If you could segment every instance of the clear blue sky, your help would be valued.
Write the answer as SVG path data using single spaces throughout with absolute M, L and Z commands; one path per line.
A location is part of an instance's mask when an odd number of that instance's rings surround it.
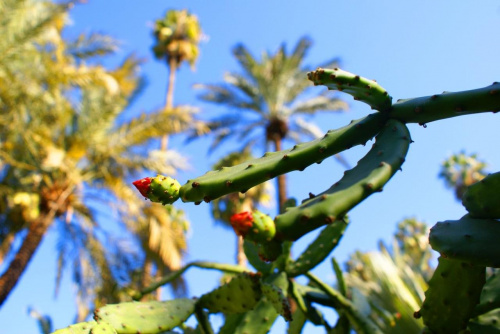
M 187 8 L 198 16 L 207 38 L 201 46 L 201 55 L 194 73 L 186 66 L 179 70 L 174 103 L 197 105 L 208 118 L 218 110 L 197 100 L 192 84 L 221 82 L 224 71 L 238 70 L 229 50 L 237 43 L 242 42 L 258 56 L 263 50 L 275 51 L 282 42 L 287 42 L 291 49 L 301 36 L 308 35 L 315 41 L 305 63 L 315 65 L 334 57 L 340 57 L 344 69 L 378 81 L 396 99 L 478 88 L 500 80 L 500 4 L 497 0 L 470 1 L 441 0 L 403 1 L 379 0 L 291 2 L 282 0 L 266 1 L 159 1 L 90 0 L 88 4 L 76 6 L 72 11 L 73 24 L 68 31 L 69 36 L 84 32 L 106 32 L 122 42 L 118 55 L 106 60 L 108 65 L 118 64 L 127 54 L 134 53 L 147 59 L 142 69 L 149 83 L 144 92 L 128 112 L 133 113 L 153 109 L 162 105 L 165 93 L 167 70 L 163 64 L 152 59 L 150 48 L 152 44 L 151 27 L 154 20 L 162 16 L 168 8 Z M 500 171 L 500 117 L 489 113 L 430 123 L 426 129 L 412 124 L 410 128 L 414 142 L 401 172 L 397 173 L 382 193 L 374 195 L 351 212 L 351 225 L 334 255 L 342 262 L 356 249 L 364 251 L 375 249 L 378 240 L 390 238 L 398 221 L 412 215 L 432 225 L 437 221 L 462 217 L 465 211 L 437 176 L 441 162 L 451 154 L 462 150 L 479 153 L 480 157 L 489 162 L 489 171 Z M 58 298 L 54 297 L 56 231 L 50 232 L 15 290 L 0 311 L 0 333 L 39 333 L 36 323 L 25 314 L 28 305 L 53 317 L 55 329 L 69 325 L 75 313 L 73 294 L 75 290 L 67 276 Z M 187 260 L 233 261 L 234 239 L 232 232 L 211 222 L 208 205 L 180 204 L 192 223 Z M 310 192 L 319 193 L 340 177 L 343 170 L 332 158 L 322 164 L 289 175 L 290 195 L 302 199 Z M 206 143 L 200 141 L 184 146 L 180 138 L 174 138 L 171 146 L 189 157 L 192 170 L 176 175 L 181 183 L 208 170 L 221 154 L 207 156 Z M 340 127 L 371 112 L 365 104 L 354 102 L 350 96 L 339 95 L 351 104 L 351 111 L 343 115 L 323 115 L 313 119 L 325 130 Z M 197 296 L 213 288 L 219 274 L 193 269 L 187 276 L 191 296 Z M 369 145 L 348 151 L 345 156 L 353 165 L 368 149 Z M 329 265 L 322 265 L 315 272 L 328 282 L 333 283 L 333 276 Z M 295 250 L 297 255 L 309 238 L 305 239 Z M 314 333 L 314 327 L 308 327 L 308 333 Z

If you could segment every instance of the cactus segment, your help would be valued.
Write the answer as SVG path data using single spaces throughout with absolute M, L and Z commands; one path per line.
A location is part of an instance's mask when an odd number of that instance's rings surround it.
M 456 333 L 466 328 L 467 324 L 473 313 L 475 306 L 478 304 L 482 288 L 485 282 L 485 267 L 472 265 L 464 262 L 445 258 L 441 256 L 438 260 L 438 265 L 429 283 L 429 287 L 425 294 L 425 298 L 421 310 L 415 313 L 416 317 L 422 316 L 425 325 L 435 334 Z
M 468 187 L 462 199 L 462 203 L 466 208 L 470 215 L 476 218 L 489 218 L 500 219 L 500 172 L 489 175 L 480 181 Z
M 459 220 L 439 222 L 431 228 L 429 239 L 430 244 L 432 248 L 448 258 L 459 260 L 487 267 L 500 267 L 500 244 L 497 239 L 500 234 L 500 222 L 492 219 L 476 219 L 466 215 Z
M 302 170 L 314 163 L 318 163 L 329 157 L 355 145 L 364 144 L 378 133 L 385 122 L 385 116 L 379 113 L 369 115 L 362 119 L 352 122 L 348 125 L 339 129 L 328 131 L 324 137 L 305 143 L 299 144 L 290 149 L 271 153 L 266 153 L 263 157 L 230 167 L 225 167 L 215 171 L 210 171 L 196 179 L 190 180 L 180 188 L 180 194 L 182 202 L 194 202 L 209 201 L 230 193 L 241 191 L 243 192 L 276 176 L 296 170 Z
M 119 334 L 152 333 L 160 333 L 174 328 L 182 324 L 187 318 L 193 314 L 196 301 L 192 299 L 184 298 L 179 298 L 174 300 L 164 301 L 132 302 L 116 304 L 110 304 L 98 309 L 94 313 L 94 319 L 99 323 L 104 322 L 109 323 Z
M 405 123 L 414 123 L 425 124 L 430 122 L 462 115 L 485 112 L 496 112 L 500 111 L 500 83 L 495 82 L 491 85 L 483 88 L 472 90 L 457 92 L 447 92 L 435 95 L 410 99 L 401 100 L 393 104 L 390 113 L 390 118 L 397 119 Z
M 481 293 L 480 299 L 480 303 L 476 307 L 474 311 L 474 316 L 484 314 L 498 308 L 500 309 L 500 273 L 495 273 L 489 277 L 486 282 Z
M 79 323 L 57 330 L 51 334 L 89 334 L 92 328 L 97 325 L 97 321 L 88 321 L 90 322 L 85 322 Z
M 101 322 L 97 324 L 90 330 L 89 334 L 117 334 L 117 331 L 109 324 L 105 322 Z
M 253 309 L 260 299 L 262 295 L 261 289 L 260 274 L 247 273 L 243 273 L 234 277 L 231 281 L 208 293 L 200 297 L 197 305 L 206 309 L 212 313 L 221 312 L 226 314 L 243 313 Z
M 259 255 L 259 245 L 245 239 L 243 245 L 245 254 L 249 263 L 259 272 L 265 275 L 273 269 L 273 265 L 261 259 Z
M 259 243 L 269 242 L 274 236 L 276 232 L 274 222 L 271 217 L 255 209 L 252 213 L 247 211 L 235 214 L 231 217 L 230 222 L 237 235 L 241 236 L 245 239 Z
M 379 85 L 375 80 L 370 80 L 337 68 L 331 69 L 325 69 L 319 68 L 316 70 L 308 73 L 308 79 L 312 81 L 316 85 L 322 85 L 327 86 L 329 90 L 336 90 L 350 94 L 357 100 L 364 102 L 371 106 L 371 108 L 381 111 L 386 111 L 391 107 L 392 101 L 392 97 L 389 96 L 386 90 Z
M 227 316 L 224 326 L 220 329 L 219 334 L 264 334 L 268 333 L 278 315 L 273 305 L 268 301 L 266 297 L 263 297 L 257 304 L 254 309 L 242 314 L 232 314 Z M 271 284 L 279 288 L 283 291 L 287 291 L 288 287 L 288 281 L 284 272 L 269 276 L 263 281 L 266 283 Z
M 291 321 L 292 317 L 290 303 L 281 289 L 277 287 L 272 284 L 266 283 L 262 283 L 262 289 L 263 295 L 266 296 L 267 300 L 272 304 L 276 311 L 278 313 L 283 316 L 286 321 Z
M 174 203 L 179 197 L 179 193 L 180 185 L 178 181 L 170 177 L 166 177 L 161 175 L 157 175 L 156 177 L 147 177 L 133 182 L 133 184 L 139 191 L 143 196 L 149 199 L 153 202 L 157 202 L 165 205 Z
M 343 217 L 328 225 L 324 228 L 316 238 L 299 257 L 296 261 L 289 262 L 286 267 L 286 271 L 289 277 L 295 277 L 306 273 L 324 260 L 338 244 L 348 224 L 348 220 L 347 217 Z
M 384 128 L 377 137 L 376 141 L 371 150 L 359 161 L 357 166 L 346 172 L 342 179 L 324 192 L 310 199 L 305 200 L 301 205 L 289 209 L 275 218 L 276 230 L 276 240 L 296 240 L 303 235 L 323 225 L 331 223 L 343 216 L 352 208 L 374 192 L 383 190 L 382 188 L 401 166 L 408 150 L 410 141 L 410 135 L 405 125 L 396 120 L 389 120 Z
M 261 260 L 267 262 L 271 262 L 277 260 L 279 256 L 283 255 L 283 243 L 279 241 L 275 240 L 271 240 L 271 241 L 263 243 L 258 244 L 258 255 Z

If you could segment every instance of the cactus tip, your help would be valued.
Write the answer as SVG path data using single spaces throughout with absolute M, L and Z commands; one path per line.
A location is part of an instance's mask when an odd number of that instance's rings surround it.
M 142 179 L 137 180 L 132 183 L 144 197 L 148 197 L 148 193 L 150 190 L 151 183 L 152 179 L 151 177 L 147 177 Z

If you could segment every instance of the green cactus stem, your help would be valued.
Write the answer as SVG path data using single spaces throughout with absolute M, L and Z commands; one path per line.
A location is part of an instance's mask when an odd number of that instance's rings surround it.
M 93 328 L 97 325 L 97 321 L 90 321 L 88 322 L 84 322 L 68 326 L 68 327 L 57 330 L 51 334 L 89 334 L 92 329 Z
M 207 309 L 209 312 L 214 313 L 221 312 L 225 314 L 242 313 L 252 310 L 259 301 L 262 295 L 260 278 L 260 274 L 246 273 L 242 273 L 232 278 L 229 282 L 210 292 L 200 297 L 197 304 L 200 307 Z
M 468 187 L 462 198 L 462 202 L 471 216 L 478 218 L 489 218 L 500 219 L 500 172 L 488 175 L 480 181 Z
M 230 167 L 225 167 L 215 171 L 210 171 L 199 177 L 189 181 L 181 187 L 180 192 L 181 200 L 185 202 L 194 202 L 209 201 L 233 192 L 244 192 L 252 187 L 282 174 L 297 170 L 302 170 L 314 163 L 320 163 L 326 158 L 343 151 L 353 146 L 364 144 L 378 133 L 385 123 L 385 116 L 380 113 L 376 113 L 359 120 L 353 121 L 348 125 L 339 129 L 328 131 L 324 137 L 305 143 L 299 144 L 290 149 L 271 153 L 266 153 L 263 157 Z
M 261 289 L 262 287 L 262 292 L 266 297 L 268 301 L 272 304 L 278 314 L 279 313 L 287 321 L 291 321 L 292 317 L 290 304 L 287 298 L 282 290 L 272 284 L 267 283 L 263 283 Z
M 474 316 L 476 316 L 487 313 L 495 309 L 500 309 L 500 273 L 493 273 L 487 280 L 482 290 L 479 303 L 476 307 L 474 311 Z
M 500 267 L 500 244 L 497 239 L 500 234 L 500 222 L 493 219 L 476 219 L 466 215 L 459 220 L 439 222 L 430 229 L 429 242 L 433 249 L 439 252 L 447 258 L 459 260 L 487 267 Z
M 496 112 L 500 111 L 500 83 L 496 82 L 491 85 L 483 88 L 458 92 L 447 92 L 430 96 L 401 100 L 393 105 L 390 112 L 390 118 L 397 119 L 405 123 L 414 123 L 425 124 L 434 121 L 469 114 L 487 112 Z
M 173 178 L 160 175 L 155 176 L 157 177 L 147 177 L 133 182 L 133 184 L 139 191 L 144 197 L 149 199 L 153 202 L 157 202 L 165 205 L 174 203 L 179 197 L 179 193 L 180 185 L 177 180 L 173 179 Z
M 425 294 L 425 298 L 421 310 L 415 313 L 415 317 L 422 317 L 425 324 L 432 333 L 439 334 L 458 333 L 466 328 L 468 322 L 472 315 L 474 310 L 480 299 L 481 291 L 485 282 L 485 267 L 472 265 L 464 262 L 445 258 L 441 256 L 438 260 L 438 265 L 429 283 L 429 287 Z
M 182 324 L 187 318 L 193 314 L 196 301 L 192 299 L 184 298 L 173 299 L 175 300 L 164 301 L 132 302 L 116 304 L 110 304 L 98 309 L 94 313 L 94 318 L 98 323 L 105 322 L 111 325 L 119 334 L 154 333 L 161 333 L 165 331 L 170 330 Z
M 321 194 L 306 200 L 300 205 L 289 209 L 275 218 L 276 230 L 276 240 L 295 240 L 307 233 L 323 225 L 332 223 L 343 216 L 352 208 L 373 193 L 382 190 L 382 188 L 401 166 L 404 161 L 410 142 L 410 135 L 406 126 L 398 121 L 390 120 L 377 137 L 372 149 L 359 161 L 357 166 L 346 172 L 343 178 Z
M 318 68 L 317 70 L 308 73 L 308 79 L 312 81 L 316 85 L 322 85 L 327 86 L 329 90 L 337 90 L 352 95 L 354 99 L 364 102 L 371 106 L 371 108 L 381 111 L 388 111 L 392 103 L 392 98 L 388 95 L 387 91 L 383 88 L 374 80 L 367 79 L 343 70 L 337 68 L 329 69 Z
M 105 322 L 101 322 L 97 324 L 90 330 L 89 334 L 115 334 L 119 333 L 113 328 L 113 326 Z
M 348 220 L 346 216 L 328 225 L 324 228 L 316 238 L 305 250 L 296 261 L 292 261 L 287 264 L 286 271 L 289 277 L 294 277 L 305 274 L 307 272 L 323 261 L 332 251 L 338 244 L 348 224 Z

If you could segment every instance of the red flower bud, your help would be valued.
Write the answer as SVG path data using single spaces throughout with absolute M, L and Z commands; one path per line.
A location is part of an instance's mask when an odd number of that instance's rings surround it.
M 148 193 L 150 190 L 150 188 L 151 182 L 153 178 L 151 177 L 147 177 L 142 179 L 134 181 L 133 184 L 139 191 L 144 197 L 148 197 Z
M 236 234 L 244 237 L 252 226 L 253 226 L 253 217 L 252 213 L 248 211 L 243 211 L 245 212 L 238 213 L 231 216 L 230 221 L 231 224 Z

